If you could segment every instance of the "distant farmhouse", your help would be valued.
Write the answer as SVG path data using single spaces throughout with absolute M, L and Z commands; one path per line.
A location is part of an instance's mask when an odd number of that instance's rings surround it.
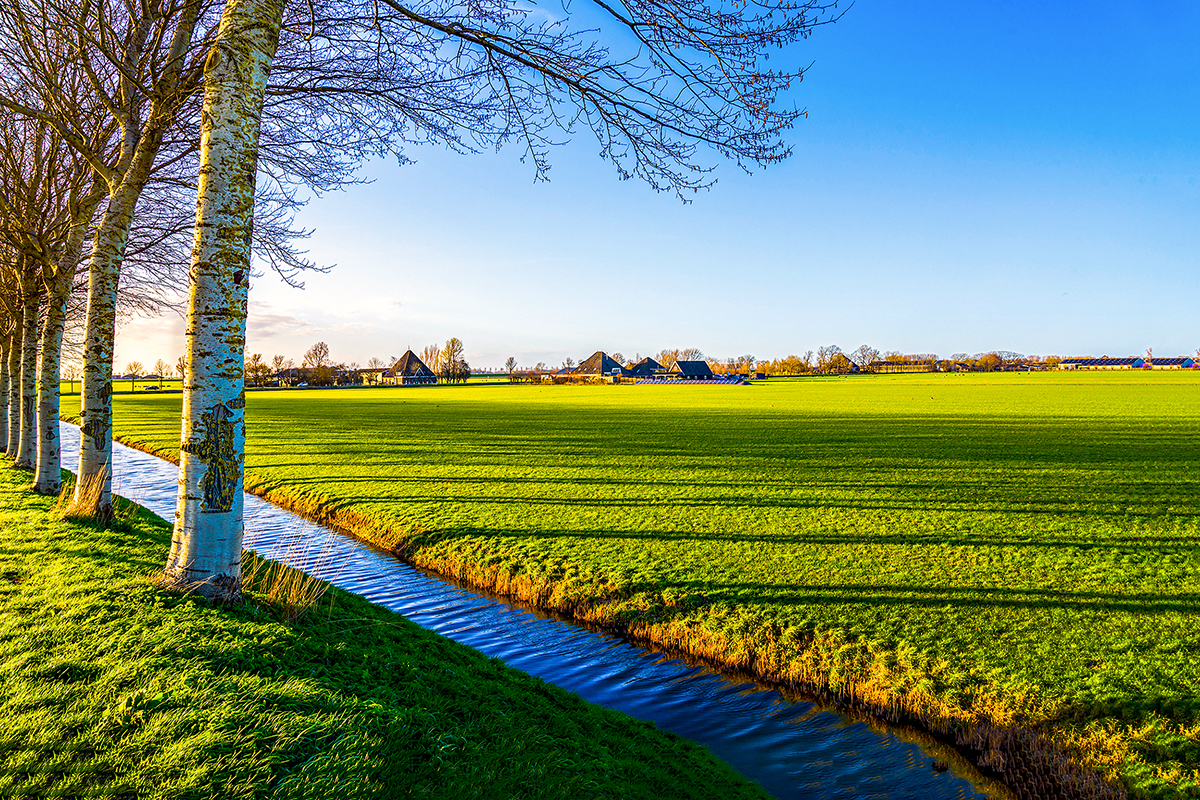
M 1119 370 L 1140 369 L 1145 367 L 1144 359 L 1135 357 L 1129 358 L 1104 358 L 1072 358 L 1064 359 L 1059 365 L 1059 369 L 1068 370 L 1074 369 L 1083 370 Z
M 665 370 L 660 363 L 650 357 L 646 357 L 625 370 L 625 374 L 631 377 L 652 377 Z
M 1159 358 L 1155 357 L 1147 361 L 1145 367 L 1152 369 L 1196 369 L 1197 365 L 1194 359 L 1186 357 L 1172 358 Z
M 602 351 L 598 351 L 569 371 L 570 374 L 583 377 L 620 376 L 625 375 L 625 369 L 622 365 Z
M 667 372 L 669 376 L 677 376 L 683 379 L 694 380 L 709 380 L 715 377 L 708 363 L 704 361 L 694 360 L 687 361 L 676 361 Z
M 630 366 L 625 366 L 602 351 L 597 351 L 574 368 L 564 368 L 544 375 L 542 379 L 558 383 L 619 383 L 626 379 L 633 379 L 637 383 L 664 383 L 675 384 L 704 382 L 727 383 L 743 383 L 742 376 L 718 376 L 713 373 L 708 363 L 704 361 L 677 361 L 668 370 L 652 358 L 645 358 Z
M 415 385 L 435 385 L 438 381 L 437 376 L 410 349 L 394 364 L 390 371 L 390 376 L 385 379 L 385 383 L 404 386 Z

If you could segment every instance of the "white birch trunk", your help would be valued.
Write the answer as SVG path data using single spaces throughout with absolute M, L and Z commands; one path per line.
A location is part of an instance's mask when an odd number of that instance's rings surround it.
M 89 270 L 89 285 L 84 348 L 84 360 L 80 392 L 80 417 L 81 435 L 75 499 L 79 503 L 85 498 L 85 486 L 103 479 L 103 488 L 94 512 L 101 521 L 111 519 L 112 401 L 112 372 L 116 324 L 116 303 L 121 265 L 135 208 L 140 192 L 131 192 L 128 184 L 124 184 L 110 198 L 97 230 Z
M 21 274 L 21 288 L 23 309 L 20 390 L 20 430 L 15 465 L 22 469 L 33 470 L 36 463 L 37 416 L 37 354 L 40 298 L 33 266 L 26 265 Z
M 191 270 L 178 503 L 171 550 L 165 570 L 166 577 L 178 587 L 221 600 L 240 598 L 243 527 L 242 506 L 245 431 L 243 359 L 258 139 L 264 90 L 278 41 L 284 0 L 227 0 L 215 44 L 205 65 L 205 95 L 201 126 L 201 152 L 196 231 Z
M 8 428 L 9 386 L 10 378 L 8 356 L 12 343 L 12 336 L 3 334 L 0 338 L 0 444 L 7 446 Z
M 35 492 L 57 495 L 61 490 L 61 467 L 59 430 L 61 345 L 66 321 L 66 309 L 74 274 L 74 269 L 54 281 L 48 288 L 47 307 L 42 329 L 38 374 L 38 414 L 37 453 L 34 486 Z
M 21 340 L 23 327 L 18 321 L 11 339 L 7 358 L 9 379 L 6 447 L 5 452 L 10 459 L 15 459 L 19 445 L 20 415 L 20 366 Z

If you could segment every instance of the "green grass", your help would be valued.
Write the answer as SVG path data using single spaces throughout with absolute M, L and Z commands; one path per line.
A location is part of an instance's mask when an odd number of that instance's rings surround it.
M 414 561 L 733 665 L 907 711 L 926 720 L 986 718 L 1001 724 L 1034 725 L 1143 797 L 1200 794 L 1200 544 L 1200 373 L 893 375 L 889 376 L 771 381 L 748 387 L 647 386 L 444 388 L 409 391 L 251 393 L 248 397 L 248 487 L 394 545 Z M 171 456 L 179 440 L 179 397 L 119 397 L 116 431 Z
M 257 594 L 239 607 L 225 609 L 160 590 L 146 577 L 162 567 L 171 534 L 165 522 L 130 504 L 120 504 L 120 523 L 110 530 L 57 520 L 47 499 L 27 491 L 28 474 L 0 468 L 0 797 L 281 798 L 479 797 L 566 798 L 765 797 L 702 748 L 637 720 L 590 704 L 335 588 L 298 624 L 280 622 L 280 609 Z

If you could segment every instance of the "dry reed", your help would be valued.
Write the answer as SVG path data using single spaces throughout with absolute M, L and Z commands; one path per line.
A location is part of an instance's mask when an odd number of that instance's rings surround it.
M 103 493 L 109 479 L 108 470 L 106 469 L 99 473 L 84 479 L 81 484 L 74 482 L 63 484 L 55 511 L 59 518 L 72 522 L 107 521 L 101 511 L 100 506 Z
M 311 542 L 304 546 L 298 538 L 289 542 L 279 561 L 265 558 L 250 550 L 244 550 L 242 556 L 242 589 L 258 596 L 269 606 L 277 610 L 284 621 L 291 623 L 297 621 L 312 609 L 328 591 L 330 584 L 284 562 L 297 560 L 311 550 Z M 320 567 L 327 564 L 330 550 L 327 542 L 316 555 L 314 566 Z

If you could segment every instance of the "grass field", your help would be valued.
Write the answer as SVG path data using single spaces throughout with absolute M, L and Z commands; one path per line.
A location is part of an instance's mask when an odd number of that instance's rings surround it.
M 422 565 L 769 677 L 808 686 L 943 728 L 987 723 L 1036 730 L 1130 788 L 1137 797 L 1197 796 L 1200 788 L 1200 543 L 1200 374 L 1136 372 L 888 376 L 770 381 L 750 386 L 445 387 L 404 390 L 248 394 L 248 488 L 392 547 Z M 116 433 L 172 456 L 179 444 L 177 396 L 123 396 L 116 401 Z
M 257 593 L 230 610 L 158 590 L 146 577 L 161 569 L 171 533 L 165 522 L 131 505 L 122 505 L 120 525 L 109 530 L 60 521 L 50 511 L 52 501 L 27 491 L 28 474 L 0 468 L 0 797 L 272 798 L 511 797 L 572 798 L 764 798 L 762 793 L 698 746 L 624 715 L 603 709 L 443 638 L 336 588 L 299 622 L 283 623 L 279 606 Z

